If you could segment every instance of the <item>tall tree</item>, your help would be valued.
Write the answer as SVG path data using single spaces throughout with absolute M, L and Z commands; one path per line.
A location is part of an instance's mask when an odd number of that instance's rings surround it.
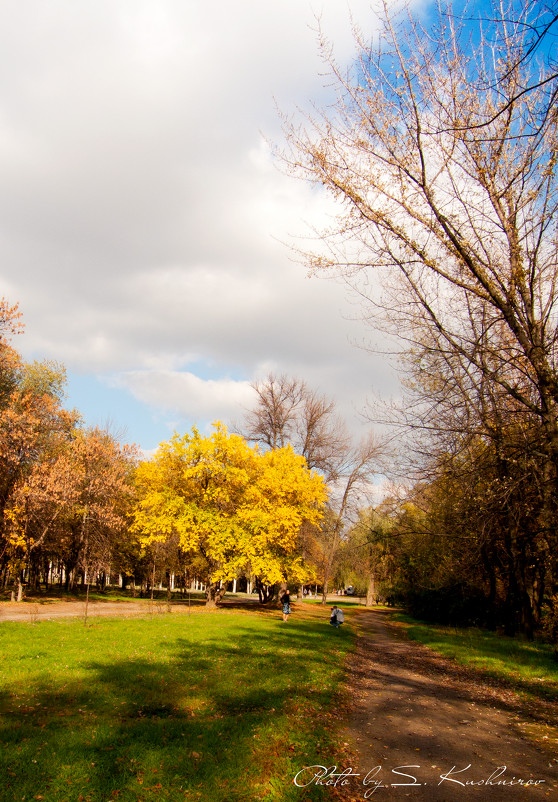
M 207 563 L 207 605 L 217 604 L 223 593 L 222 584 L 244 571 L 254 574 L 263 582 L 287 581 L 292 574 L 296 577 L 306 569 L 298 549 L 297 535 L 303 521 L 315 523 L 320 519 L 325 497 L 324 483 L 318 475 L 308 469 L 303 458 L 294 454 L 290 448 L 278 449 L 262 454 L 237 434 L 229 434 L 223 424 L 214 424 L 214 434 L 205 438 L 195 429 L 183 436 L 175 435 L 168 443 L 162 443 L 153 458 L 138 467 L 137 480 L 139 498 L 134 517 L 134 528 L 145 542 L 153 542 L 177 535 L 182 549 L 193 555 L 200 554 Z
M 18 587 L 18 598 L 21 598 L 21 571 L 25 565 L 29 554 L 27 528 L 21 521 L 27 515 L 28 504 L 25 495 L 29 495 L 33 475 L 41 461 L 53 458 L 62 443 L 68 436 L 75 422 L 75 413 L 68 412 L 61 407 L 65 377 L 63 369 L 50 363 L 35 363 L 28 365 L 21 362 L 11 372 L 10 389 L 3 399 L 3 404 L 0 408 L 0 541 L 0 559 L 12 575 Z
M 371 434 L 366 435 L 356 446 L 338 415 L 333 401 L 311 389 L 300 379 L 270 374 L 266 379 L 253 385 L 257 395 L 256 406 L 246 414 L 245 437 L 273 449 L 288 444 L 307 461 L 308 466 L 321 472 L 328 486 L 328 510 L 318 531 L 303 527 L 298 534 L 302 550 L 308 555 L 312 554 L 323 589 L 323 603 L 325 604 L 333 566 L 345 528 L 355 513 L 356 497 L 371 494 L 373 474 L 377 472 L 382 446 Z
M 119 445 L 109 433 L 95 428 L 89 429 L 73 428 L 63 440 L 59 438 L 55 448 L 43 449 L 25 474 L 15 485 L 5 510 L 5 531 L 10 554 L 28 568 L 28 574 L 39 554 L 64 563 L 67 587 L 74 587 L 79 571 L 88 585 L 101 569 L 106 571 L 125 534 L 133 490 L 132 477 L 136 455 L 133 447 Z
M 558 509 L 558 401 L 556 288 L 558 279 L 557 195 L 558 117 L 549 101 L 546 67 L 534 60 L 517 56 L 528 49 L 532 30 L 520 23 L 501 26 L 498 42 L 468 20 L 456 21 L 449 7 L 440 13 L 432 36 L 406 11 L 394 17 L 384 8 L 382 35 L 371 45 L 360 42 L 360 58 L 347 78 L 323 43 L 338 87 L 338 104 L 313 118 L 307 126 L 288 128 L 293 150 L 287 158 L 295 172 L 323 186 L 338 202 L 337 225 L 324 233 L 328 250 L 308 256 L 312 267 L 343 274 L 383 314 L 387 306 L 391 322 L 416 352 L 444 364 L 445 376 L 458 377 L 471 402 L 461 408 L 471 410 L 481 387 L 507 421 L 512 412 L 529 426 L 534 419 L 541 465 L 538 528 L 549 546 L 536 557 L 548 561 L 553 591 L 558 587 L 558 544 L 556 528 Z M 490 17 L 496 21 L 510 16 L 495 5 Z M 436 419 L 430 416 L 427 423 L 436 436 Z M 381 297 L 375 292 L 380 278 L 384 289 Z

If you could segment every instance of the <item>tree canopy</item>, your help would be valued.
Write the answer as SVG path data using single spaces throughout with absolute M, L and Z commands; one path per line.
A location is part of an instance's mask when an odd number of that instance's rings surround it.
M 303 522 L 318 523 L 327 497 L 322 477 L 309 470 L 304 459 L 287 447 L 263 453 L 249 446 L 240 435 L 230 434 L 224 425 L 216 423 L 212 434 L 204 437 L 195 427 L 191 432 L 162 443 L 152 459 L 140 464 L 137 471 L 138 502 L 134 514 L 134 529 L 145 543 L 160 541 L 176 535 L 182 548 L 191 554 L 200 554 L 206 562 L 209 580 L 207 590 L 209 604 L 220 598 L 219 584 L 245 571 L 268 583 L 306 578 L 310 571 L 299 552 L 297 536 Z

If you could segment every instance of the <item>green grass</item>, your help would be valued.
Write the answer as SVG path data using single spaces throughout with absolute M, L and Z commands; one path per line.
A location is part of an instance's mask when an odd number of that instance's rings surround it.
M 558 663 L 553 655 L 553 650 L 550 645 L 540 642 L 508 637 L 476 628 L 457 628 L 427 624 L 413 619 L 401 613 L 393 613 L 393 619 L 403 624 L 408 636 L 412 639 L 422 643 L 441 654 L 455 660 L 460 664 L 479 670 L 483 674 L 503 681 L 515 690 L 530 698 L 558 701 Z
M 286 625 L 279 612 L 225 612 L 172 615 L 141 619 L 97 619 L 86 628 L 81 621 L 46 621 L 35 624 L 3 622 L 0 626 L 0 767 L 1 800 L 89 801 L 124 800 L 204 800 L 237 802 L 322 800 L 322 788 L 296 789 L 291 780 L 303 765 L 335 762 L 335 698 L 344 659 L 354 643 L 349 626 L 337 631 L 328 625 L 329 610 L 306 610 L 300 604 Z
M 87 587 L 79 585 L 72 591 L 66 591 L 56 586 L 51 586 L 48 591 L 42 588 L 36 591 L 26 590 L 23 600 L 23 604 L 37 603 L 42 604 L 53 604 L 59 602 L 66 602 L 85 601 Z M 150 601 L 150 593 L 141 597 L 138 590 L 124 589 L 110 585 L 104 590 L 99 590 L 94 586 L 90 586 L 89 593 L 90 601 L 116 602 L 123 601 L 130 602 Z M 205 602 L 205 594 L 201 591 L 182 592 L 176 590 L 171 594 L 173 602 L 187 603 L 189 599 Z M 164 589 L 155 588 L 153 595 L 155 600 L 161 600 L 166 602 L 168 592 Z M 12 591 L 4 589 L 0 593 L 0 601 L 10 601 Z M 234 598 L 235 594 L 228 593 L 226 598 Z
M 322 605 L 321 597 L 308 599 L 303 600 L 305 604 L 317 605 L 322 606 L 326 609 L 330 609 L 334 606 L 342 608 L 351 608 L 364 607 L 359 600 L 349 597 L 341 597 L 337 600 L 327 599 L 326 605 Z

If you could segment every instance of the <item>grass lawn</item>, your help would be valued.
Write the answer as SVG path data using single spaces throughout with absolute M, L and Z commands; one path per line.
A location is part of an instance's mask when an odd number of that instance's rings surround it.
M 85 628 L 82 620 L 43 621 L 35 624 L 3 622 L 0 626 L 0 799 L 81 802 L 115 800 L 203 800 L 239 802 L 307 800 L 322 800 L 322 788 L 297 789 L 292 782 L 297 771 L 308 764 L 335 764 L 336 691 L 342 676 L 342 664 L 354 641 L 348 625 L 338 631 L 328 625 L 330 610 L 298 605 L 286 625 L 279 611 L 244 611 L 164 615 L 139 619 L 95 619 Z
M 558 663 L 553 655 L 553 646 L 540 642 L 508 637 L 474 627 L 460 628 L 427 624 L 413 619 L 401 613 L 394 613 L 394 619 L 403 625 L 409 637 L 426 645 L 444 656 L 454 659 L 459 663 L 479 670 L 486 675 L 502 680 L 527 697 L 558 701 Z

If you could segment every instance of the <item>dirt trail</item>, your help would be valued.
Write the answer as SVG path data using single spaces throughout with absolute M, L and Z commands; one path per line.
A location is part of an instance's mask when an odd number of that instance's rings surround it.
M 42 620 L 58 618 L 83 617 L 85 612 L 85 601 L 76 601 L 74 602 L 56 602 L 46 603 L 42 602 L 34 603 L 30 602 L 22 603 L 0 603 L 0 621 L 24 621 L 31 622 Z M 100 603 L 90 602 L 88 608 L 88 616 L 106 615 L 111 616 L 149 614 L 150 610 L 146 603 L 141 604 L 132 602 Z
M 211 612 L 200 598 L 196 598 L 189 604 L 187 600 L 173 601 L 169 610 L 165 599 L 155 599 L 153 603 L 148 599 L 124 601 L 108 601 L 90 600 L 87 612 L 88 617 L 107 616 L 115 617 L 126 616 L 146 616 L 169 613 L 176 614 L 204 613 Z M 85 598 L 74 601 L 61 601 L 53 597 L 52 599 L 27 600 L 21 603 L 11 602 L 0 602 L 0 621 L 33 622 L 50 619 L 85 617 Z M 256 598 L 238 600 L 233 598 L 224 600 L 220 605 L 220 609 L 244 608 L 248 605 L 255 607 L 259 604 Z
M 350 768 L 361 776 L 347 777 L 344 787 L 338 781 L 337 792 L 343 800 L 415 799 L 436 802 L 468 800 L 518 800 L 558 798 L 558 754 L 543 753 L 521 736 L 521 726 L 529 720 L 516 695 L 500 686 L 491 685 L 473 672 L 435 654 L 423 646 L 403 639 L 387 621 L 383 611 L 367 611 L 359 614 L 360 637 L 350 682 L 351 708 L 344 738 L 356 753 L 351 764 L 337 768 L 338 772 Z M 543 710 L 530 711 L 538 721 L 548 722 L 548 716 L 555 714 L 556 705 Z M 534 784 L 526 786 L 517 783 L 520 779 Z

